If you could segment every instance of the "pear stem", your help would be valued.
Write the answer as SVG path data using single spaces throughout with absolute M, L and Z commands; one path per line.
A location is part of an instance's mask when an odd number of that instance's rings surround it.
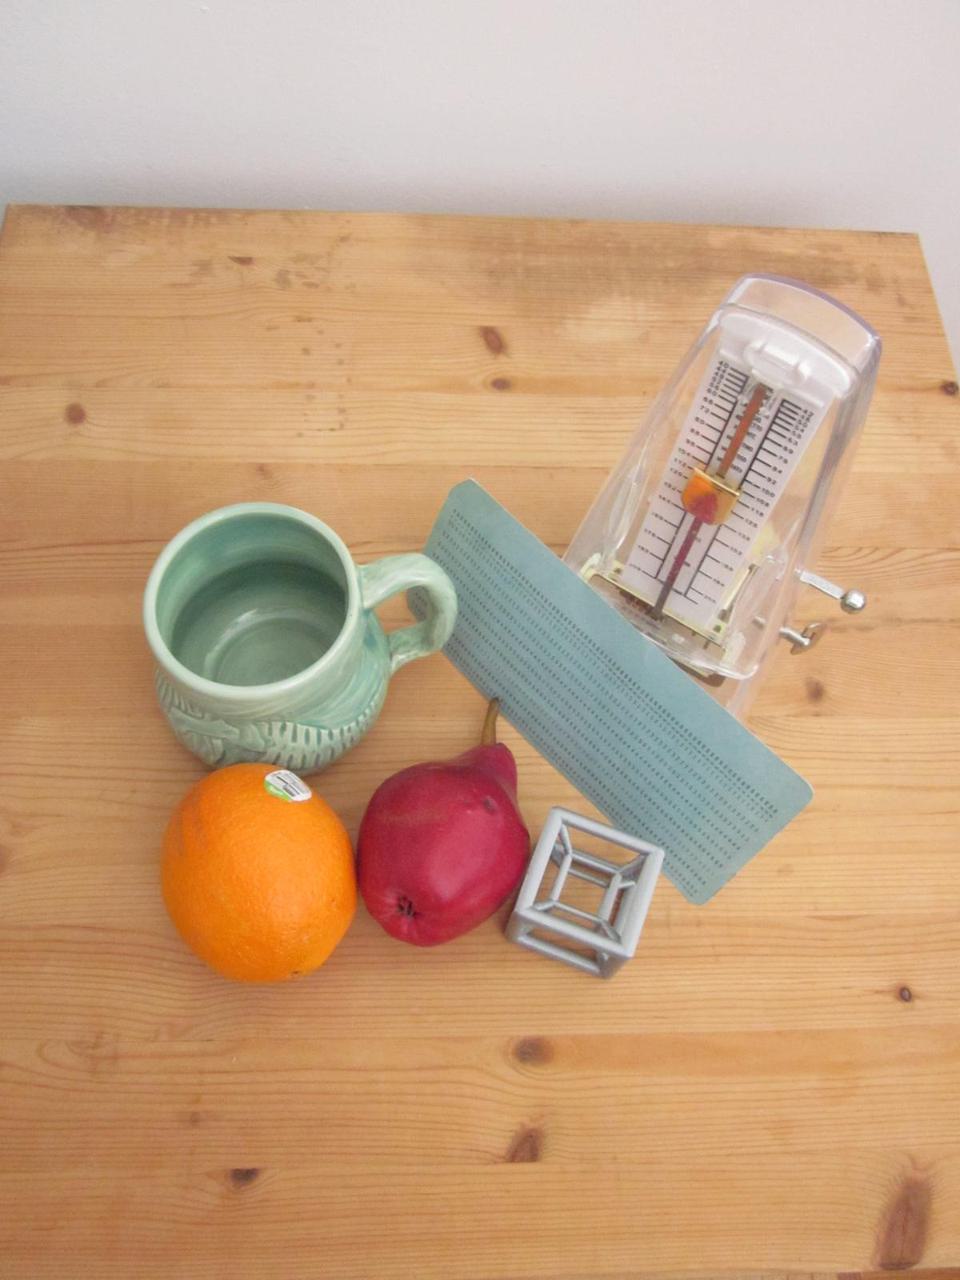
M 489 703 L 481 735 L 481 745 L 488 746 L 496 744 L 496 724 L 501 702 L 498 698 L 492 698 Z

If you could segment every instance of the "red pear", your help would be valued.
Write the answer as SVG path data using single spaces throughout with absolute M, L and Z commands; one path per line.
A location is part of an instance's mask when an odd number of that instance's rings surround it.
M 530 838 L 517 807 L 517 763 L 508 747 L 495 741 L 495 726 L 499 703 L 494 699 L 489 708 L 480 745 L 448 762 L 431 762 L 409 767 L 386 780 L 374 793 L 363 817 L 358 838 L 359 889 L 372 916 L 393 936 L 416 945 L 430 946 L 458 937 L 487 919 L 517 888 L 529 856 Z

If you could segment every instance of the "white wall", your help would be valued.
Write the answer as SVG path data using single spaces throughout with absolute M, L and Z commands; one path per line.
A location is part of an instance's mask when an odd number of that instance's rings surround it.
M 960 0 L 448 0 L 4 0 L 0 10 L 0 201 L 108 202 L 491 212 L 920 230 L 955 352 L 960 348 Z

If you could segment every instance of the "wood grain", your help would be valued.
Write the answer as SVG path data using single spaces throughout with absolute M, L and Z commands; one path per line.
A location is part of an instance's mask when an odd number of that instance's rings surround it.
M 960 829 L 960 539 L 956 500 L 960 399 L 917 240 L 912 235 L 458 218 L 40 207 L 9 210 L 0 251 L 0 629 L 6 703 L 0 733 L 0 1205 L 0 1275 L 12 1277 L 385 1277 L 574 1280 L 869 1278 L 901 1268 L 933 1280 L 960 1276 L 960 916 L 955 888 Z M 863 617 L 834 616 L 824 643 L 803 658 L 780 655 L 757 703 L 752 727 L 814 783 L 816 802 L 706 908 L 692 908 L 665 882 L 658 890 L 638 959 L 605 985 L 505 945 L 496 919 L 448 947 L 420 953 L 390 941 L 363 912 L 332 960 L 312 980 L 282 988 L 236 987 L 207 972 L 178 943 L 157 894 L 157 849 L 167 814 L 199 768 L 173 741 L 153 705 L 138 605 L 145 574 L 164 541 L 196 514 L 229 501 L 270 498 L 309 508 L 338 528 L 360 561 L 421 546 L 449 487 L 471 474 L 560 552 L 645 408 L 731 281 L 750 269 L 804 278 L 859 310 L 881 330 L 886 350 L 869 423 L 818 565 L 871 597 Z M 377 729 L 319 782 L 353 831 L 376 783 L 403 764 L 460 751 L 474 739 L 483 703 L 452 666 L 436 658 L 401 673 Z M 584 804 L 534 750 L 506 729 L 520 765 L 522 808 L 535 829 L 552 803 Z M 823 616 L 812 592 L 798 616 Z

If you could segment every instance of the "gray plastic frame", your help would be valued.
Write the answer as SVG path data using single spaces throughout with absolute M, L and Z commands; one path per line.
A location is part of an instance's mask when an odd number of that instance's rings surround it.
M 610 978 L 635 953 L 663 861 L 663 849 L 564 808 L 553 807 L 538 840 L 506 930 L 508 939 L 598 977 Z M 570 874 L 602 887 L 603 896 L 595 914 L 562 902 L 561 893 Z M 611 862 L 575 848 L 570 831 L 586 832 L 637 855 L 626 863 Z M 551 862 L 559 868 L 549 894 L 543 895 L 543 883 Z M 563 943 L 585 945 L 593 950 L 592 958 Z M 548 932 L 558 939 L 553 943 L 533 931 Z

